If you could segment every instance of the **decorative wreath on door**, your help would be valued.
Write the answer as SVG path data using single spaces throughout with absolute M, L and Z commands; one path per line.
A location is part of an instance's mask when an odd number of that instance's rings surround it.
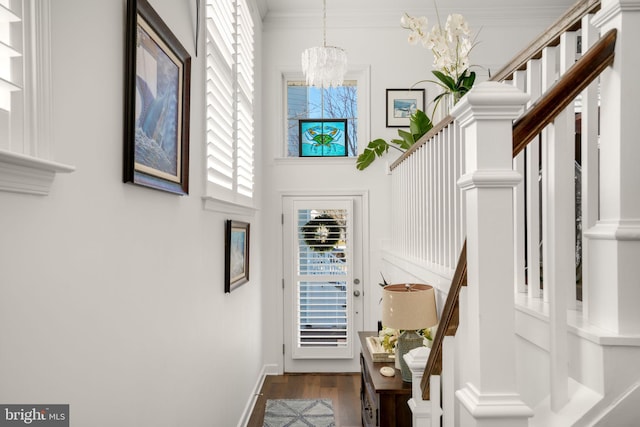
M 306 244 L 314 251 L 321 252 L 325 252 L 333 250 L 339 241 L 341 236 L 341 228 L 337 221 L 331 215 L 320 215 L 309 221 L 305 225 L 301 227 L 302 237 Z

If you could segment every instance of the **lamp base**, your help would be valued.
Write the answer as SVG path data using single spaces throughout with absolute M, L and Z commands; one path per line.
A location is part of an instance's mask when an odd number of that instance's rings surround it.
M 399 357 L 400 361 L 402 379 L 406 382 L 412 382 L 412 373 L 403 356 L 411 350 L 422 346 L 424 338 L 418 334 L 415 330 L 405 330 L 398 338 L 396 357 Z

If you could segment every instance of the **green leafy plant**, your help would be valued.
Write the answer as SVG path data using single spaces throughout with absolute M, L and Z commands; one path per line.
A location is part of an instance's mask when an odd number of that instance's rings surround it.
M 389 151 L 389 148 L 393 148 L 401 152 L 405 152 L 409 148 L 430 130 L 432 129 L 433 123 L 425 113 L 419 109 L 410 116 L 410 126 L 409 131 L 398 129 L 398 139 L 393 139 L 388 142 L 386 140 L 379 138 L 369 142 L 363 153 L 358 156 L 356 166 L 357 170 L 363 170 L 369 166 L 377 157 L 381 157 Z
M 403 330 L 394 329 L 383 326 L 379 333 L 378 337 L 381 345 L 387 353 L 395 354 L 398 340 L 403 331 Z M 435 327 L 432 328 L 426 328 L 415 331 L 423 338 L 423 345 L 431 348 L 431 344 L 435 335 Z
M 453 100 L 452 104 L 455 105 L 473 86 L 476 77 L 476 73 L 467 69 L 466 69 L 455 79 L 451 76 L 436 70 L 431 71 L 438 80 L 439 81 L 429 81 L 439 85 L 445 90 L 434 98 L 434 112 L 440 101 L 444 98 L 451 96 Z

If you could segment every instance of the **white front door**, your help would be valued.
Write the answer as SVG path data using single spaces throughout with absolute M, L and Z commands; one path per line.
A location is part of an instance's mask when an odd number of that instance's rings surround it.
M 358 196 L 336 197 L 283 197 L 283 209 L 284 332 L 284 371 L 289 372 L 359 372 L 357 331 L 363 329 L 362 264 L 362 198 Z

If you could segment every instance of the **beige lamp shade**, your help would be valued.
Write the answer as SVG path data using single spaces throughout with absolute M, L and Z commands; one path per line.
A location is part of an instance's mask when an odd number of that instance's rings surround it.
M 435 293 L 432 286 L 424 284 L 394 284 L 383 287 L 382 306 L 382 322 L 383 326 L 395 329 L 408 330 L 417 330 L 433 326 L 437 324 L 437 317 L 435 299 Z

